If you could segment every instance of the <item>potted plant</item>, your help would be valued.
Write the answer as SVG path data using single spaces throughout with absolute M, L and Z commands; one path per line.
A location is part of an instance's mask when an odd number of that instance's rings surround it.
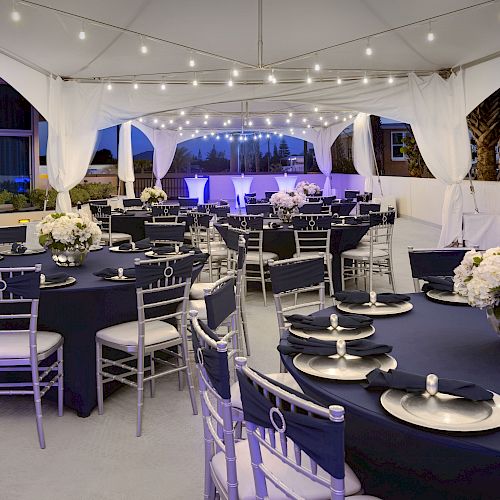
M 290 222 L 292 216 L 294 212 L 297 212 L 298 208 L 304 205 L 306 201 L 306 197 L 301 193 L 294 191 L 280 191 L 271 195 L 270 201 L 278 215 L 283 222 Z
M 306 196 L 316 196 L 320 194 L 321 193 L 321 189 L 317 184 L 310 182 L 306 181 L 302 181 L 297 184 L 295 188 L 297 192 Z
M 141 201 L 146 204 L 150 205 L 156 203 L 167 200 L 167 195 L 162 189 L 154 187 L 146 187 L 142 192 L 140 196 Z

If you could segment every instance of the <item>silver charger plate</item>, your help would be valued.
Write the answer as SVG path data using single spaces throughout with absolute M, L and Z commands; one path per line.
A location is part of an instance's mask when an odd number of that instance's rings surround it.
M 375 328 L 371 325 L 365 327 L 353 329 L 349 329 L 340 327 L 334 329 L 330 327 L 324 330 L 303 330 L 292 327 L 288 328 L 291 333 L 298 337 L 305 338 L 313 338 L 330 341 L 345 340 L 345 341 L 366 338 L 370 336 L 375 332 Z
M 426 296 L 434 301 L 435 301 L 447 304 L 465 305 L 469 305 L 466 298 L 454 292 L 435 290 L 429 290 L 426 292 Z
M 102 249 L 104 247 L 100 245 L 91 245 L 89 249 L 92 253 L 92 251 L 97 251 Z
M 304 373 L 325 379 L 351 381 L 365 380 L 368 373 L 376 368 L 386 371 L 397 367 L 397 360 L 388 354 L 361 357 L 347 354 L 342 357 L 338 355 L 326 356 L 312 355 L 300 353 L 293 358 L 293 363 L 296 368 Z
M 493 400 L 475 402 L 463 398 L 445 394 L 438 392 L 435 396 L 431 396 L 426 393 L 422 394 L 414 394 L 394 389 L 389 389 L 382 394 L 380 401 L 385 410 L 396 418 L 418 426 L 442 431 L 459 432 L 475 432 L 495 429 L 500 427 L 500 396 L 494 393 Z
M 40 284 L 40 288 L 43 289 L 59 288 L 62 287 L 70 286 L 75 283 L 77 282 L 76 278 L 70 276 L 63 282 L 54 283 L 46 282 L 42 284 Z
M 137 249 L 139 248 L 124 250 L 118 248 L 120 247 L 117 246 L 115 247 L 109 247 L 109 251 L 113 252 L 126 253 L 133 253 L 144 252 L 148 250 L 150 250 L 151 247 L 150 247 L 143 249 Z
M 401 302 L 390 304 L 385 304 L 377 302 L 374 306 L 368 303 L 362 304 L 350 304 L 342 302 L 336 305 L 338 309 L 344 312 L 359 314 L 370 316 L 383 316 L 403 314 L 413 309 L 413 306 L 411 302 Z
M 171 252 L 164 254 L 157 254 L 152 250 L 145 252 L 145 256 L 149 257 L 150 258 L 162 258 L 177 255 L 182 255 L 182 253 L 180 252 Z
M 127 277 L 125 276 L 121 277 L 117 276 L 114 276 L 110 277 L 104 277 L 105 280 L 114 281 L 120 281 L 125 282 L 130 281 L 134 281 L 137 279 L 134 277 Z
M 27 249 L 25 252 L 21 253 L 16 253 L 9 250 L 4 251 L 0 252 L 2 255 L 7 256 L 16 256 L 31 255 L 45 253 L 47 249 L 44 248 L 40 249 Z

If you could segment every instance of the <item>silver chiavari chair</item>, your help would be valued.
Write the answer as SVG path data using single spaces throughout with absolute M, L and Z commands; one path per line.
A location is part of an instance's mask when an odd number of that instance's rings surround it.
M 342 287 L 344 290 L 346 280 L 362 278 L 366 289 L 368 278 L 368 290 L 372 292 L 373 284 L 373 273 L 376 272 L 382 275 L 387 275 L 394 292 L 395 288 L 393 275 L 392 256 L 392 243 L 395 214 L 394 210 L 386 212 L 369 212 L 369 221 L 370 227 L 368 235 L 368 244 L 361 244 L 356 248 L 342 252 L 341 257 L 341 267 Z M 346 261 L 353 261 L 348 265 Z
M 345 498 L 375 500 L 373 496 L 357 495 L 361 490 L 361 483 L 352 470 L 344 461 L 344 408 L 338 405 L 324 406 L 288 387 L 278 384 L 248 367 L 246 358 L 237 358 L 237 372 L 245 418 L 248 440 L 236 443 L 235 450 L 240 498 L 254 498 L 260 500 L 274 498 L 297 500 L 315 498 L 341 500 Z M 250 471 L 253 472 L 253 493 L 248 484 Z M 217 480 L 223 471 L 218 467 L 213 467 Z M 214 457 L 212 464 L 217 465 Z
M 296 250 L 294 257 L 311 257 L 320 254 L 324 256 L 326 269 L 326 277 L 328 280 L 330 295 L 333 295 L 333 284 L 332 255 L 330 249 L 332 216 L 328 215 L 301 214 L 292 217 Z
M 133 198 L 129 199 L 123 199 L 123 205 L 124 209 L 142 209 L 143 205 L 143 203 L 140 198 Z
M 408 252 L 415 292 L 421 292 L 421 286 L 420 280 L 429 277 L 441 277 L 454 276 L 454 269 L 459 266 L 467 252 L 473 250 L 477 250 L 477 248 L 439 248 L 431 249 L 427 248 L 415 249 L 409 246 Z
M 98 331 L 96 335 L 97 392 L 99 414 L 103 414 L 103 385 L 114 380 L 137 389 L 137 437 L 142 433 L 142 415 L 144 396 L 144 384 L 149 382 L 152 398 L 154 394 L 154 384 L 157 378 L 171 374 L 178 373 L 180 382 L 183 374 L 187 376 L 193 414 L 198 414 L 191 371 L 188 357 L 187 334 L 187 308 L 194 258 L 193 252 L 182 256 L 153 260 L 135 260 L 138 320 L 112 326 Z M 103 345 L 125 354 L 120 360 L 104 358 L 102 354 Z M 157 372 L 157 365 L 166 366 L 165 370 Z M 166 354 L 168 358 L 155 356 L 160 352 Z M 123 370 L 119 375 L 115 373 L 116 368 Z M 178 327 L 168 322 L 168 320 L 176 322 Z M 150 365 L 146 366 L 146 358 L 150 359 Z
M 177 223 L 178 219 L 179 209 L 180 209 L 179 205 L 153 205 L 151 208 L 151 214 L 154 222 L 158 222 Z
M 144 222 L 145 235 L 147 239 L 148 237 L 153 245 L 171 244 L 172 245 L 182 245 L 184 241 L 185 223 L 149 222 Z
M 26 242 L 27 232 L 27 225 L 17 225 L 15 226 L 6 226 L 0 227 L 0 245 L 6 244 L 21 243 Z
M 116 243 L 125 242 L 132 243 L 132 236 L 125 233 L 113 232 L 112 227 L 112 222 L 111 205 L 90 203 L 90 208 L 92 216 L 100 225 L 102 232 L 102 239 L 107 245 L 111 246 Z
M 246 215 L 260 215 L 266 218 L 270 216 L 273 211 L 273 206 L 269 203 L 255 203 L 251 204 L 247 204 L 246 209 Z
M 0 382 L 0 396 L 32 395 L 34 399 L 37 428 L 40 447 L 45 449 L 45 440 L 42 419 L 42 398 L 52 386 L 58 388 L 58 415 L 63 416 L 63 337 L 55 332 L 37 330 L 38 310 L 39 305 L 41 264 L 32 267 L 0 268 L 0 372 L 31 372 L 31 382 Z M 48 365 L 41 364 L 55 353 L 57 359 Z

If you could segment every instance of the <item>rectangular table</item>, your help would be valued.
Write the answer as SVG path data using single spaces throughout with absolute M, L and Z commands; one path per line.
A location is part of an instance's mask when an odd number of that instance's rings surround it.
M 477 245 L 479 248 L 484 250 L 490 248 L 500 246 L 500 214 L 490 213 L 463 213 L 463 238 L 466 246 L 473 246 Z

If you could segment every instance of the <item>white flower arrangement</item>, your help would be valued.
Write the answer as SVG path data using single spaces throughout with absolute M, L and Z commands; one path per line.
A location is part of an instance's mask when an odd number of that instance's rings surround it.
M 53 213 L 44 218 L 37 227 L 37 232 L 40 245 L 51 249 L 64 251 L 69 249 L 73 250 L 88 250 L 91 245 L 99 243 L 102 234 L 98 225 L 89 217 L 85 215 L 77 213 Z
M 318 195 L 321 193 L 321 189 L 317 184 L 308 182 L 306 181 L 300 181 L 296 186 L 296 191 L 306 196 L 311 196 Z
M 467 298 L 468 301 L 471 306 L 481 308 L 490 307 L 497 311 L 500 306 L 500 247 L 496 247 L 487 250 L 483 253 L 472 250 L 466 253 L 461 263 L 454 271 L 454 288 L 455 292 Z
M 147 187 L 141 192 L 140 198 L 143 203 L 157 203 L 161 201 L 167 201 L 167 195 L 162 189 L 154 187 Z
M 275 207 L 281 209 L 290 211 L 296 208 L 300 207 L 304 205 L 306 201 L 306 197 L 302 194 L 298 192 L 294 191 L 280 191 L 273 194 L 270 199 L 270 203 Z

